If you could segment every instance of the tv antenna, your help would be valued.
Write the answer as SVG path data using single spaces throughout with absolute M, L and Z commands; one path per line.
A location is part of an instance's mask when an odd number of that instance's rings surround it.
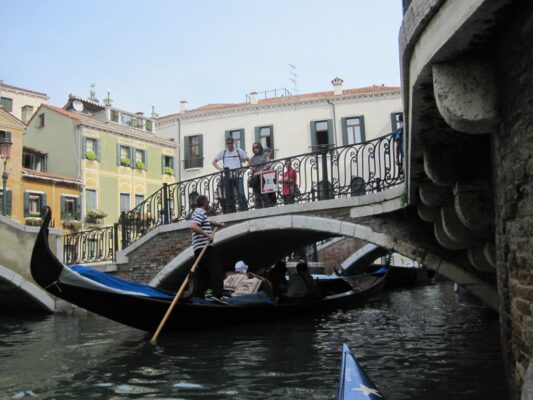
M 297 87 L 297 79 L 298 75 L 296 73 L 296 66 L 293 64 L 288 63 L 289 69 L 289 79 L 293 84 L 293 89 L 294 95 L 297 95 L 298 90 Z

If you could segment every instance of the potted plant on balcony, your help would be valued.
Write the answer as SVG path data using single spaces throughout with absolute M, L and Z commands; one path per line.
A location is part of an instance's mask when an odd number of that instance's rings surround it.
M 87 159 L 91 161 L 96 160 L 97 157 L 95 151 L 91 150 L 87 150 L 85 154 L 86 158 Z
M 135 165 L 137 169 L 142 170 L 144 170 L 145 166 L 145 165 L 141 160 L 137 160 Z
M 126 157 L 122 157 L 120 161 L 122 166 L 126 166 L 127 167 L 131 165 L 131 161 L 130 159 Z
M 166 166 L 164 170 L 165 170 L 165 174 L 170 175 L 174 175 L 174 172 L 172 168 L 168 166 Z
M 81 226 L 81 225 L 80 221 L 73 219 L 66 219 L 62 221 L 63 228 L 66 229 L 67 229 L 73 232 L 77 232 L 80 230 Z
M 29 226 L 39 226 L 42 224 L 42 220 L 39 212 L 30 212 L 28 217 L 25 218 L 25 224 Z
M 91 209 L 87 211 L 86 220 L 87 223 L 97 224 L 101 224 L 102 223 L 102 219 L 106 217 L 107 215 L 106 213 L 101 210 L 97 209 Z

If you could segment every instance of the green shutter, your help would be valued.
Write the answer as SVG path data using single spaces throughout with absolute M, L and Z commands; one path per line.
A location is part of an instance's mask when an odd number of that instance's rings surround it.
M 130 146 L 129 148 L 129 152 L 130 166 L 132 168 L 136 168 L 136 159 L 135 161 L 136 154 L 136 150 L 134 147 Z
M 396 121 L 396 113 L 392 113 L 390 114 L 391 122 L 391 126 L 392 132 L 395 132 L 397 128 Z
M 364 120 L 364 116 L 360 116 L 359 119 L 360 117 L 361 136 L 362 143 L 363 142 L 367 141 L 366 140 L 365 125 Z
M 185 136 L 184 139 L 184 168 L 186 169 L 190 167 L 190 136 Z
M 5 194 L 6 198 L 6 215 L 11 216 L 12 206 L 12 191 L 8 189 L 7 189 Z
M 74 218 L 79 221 L 81 221 L 81 201 L 82 203 L 81 195 L 76 197 L 75 210 L 75 214 Z
M 117 166 L 120 166 L 121 164 L 121 153 L 120 148 L 121 148 L 120 144 L 117 143 L 116 146 L 116 160 Z
M 66 216 L 66 205 L 65 196 L 61 195 L 61 201 L 60 199 L 61 205 L 61 220 L 64 220 Z
M 148 150 L 146 149 L 143 154 L 144 154 L 144 170 L 147 171 L 148 169 Z
M 269 126 L 270 130 L 270 135 L 271 153 L 271 159 L 274 159 L 275 157 L 275 149 L 274 134 L 273 125 L 271 125 Z
M 175 158 L 174 157 L 170 157 L 169 159 L 170 163 L 170 167 L 174 170 L 172 171 L 176 171 L 173 169 L 175 168 L 174 165 L 175 165 L 174 160 Z M 175 172 L 174 172 L 175 174 L 177 173 Z
M 246 152 L 245 132 L 245 129 L 241 129 L 240 131 L 241 139 L 240 144 L 241 142 L 241 149 L 245 151 Z
M 47 196 L 44 192 L 41 196 L 41 209 L 47 205 Z M 41 211 L 40 209 L 39 212 Z
M 311 121 L 310 124 L 311 141 L 312 151 L 316 151 L 317 150 L 316 146 L 317 146 L 316 127 L 315 121 Z
M 230 130 L 226 130 L 225 133 L 225 139 L 231 136 L 230 133 L 231 131 Z
M 86 137 L 82 137 L 82 159 L 86 159 L 87 145 L 87 139 Z
M 95 140 L 95 150 L 96 156 L 97 161 L 101 162 L 100 145 L 100 140 Z
M 329 147 L 333 147 L 336 145 L 335 141 L 333 125 L 333 121 L 332 119 L 328 119 L 327 121 L 328 133 L 328 143 Z
M 198 134 L 199 142 L 199 156 L 198 167 L 203 168 L 204 165 L 203 164 L 204 159 L 203 154 L 203 136 L 201 133 L 199 136 Z
M 347 123 L 347 118 L 344 117 L 342 118 L 341 119 L 342 140 L 342 145 L 346 145 L 350 144 L 348 142 Z
M 161 155 L 161 171 L 164 176 L 165 173 L 165 155 Z
M 261 127 L 256 127 L 254 128 L 255 134 L 255 142 L 260 142 L 260 131 Z
M 29 215 L 29 194 L 30 193 L 26 192 L 24 194 L 24 217 L 28 217 Z

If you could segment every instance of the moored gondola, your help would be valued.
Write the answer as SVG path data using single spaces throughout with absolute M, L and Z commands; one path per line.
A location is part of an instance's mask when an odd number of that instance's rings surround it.
M 338 395 L 337 400 L 370 400 L 383 399 L 377 388 L 361 367 L 351 352 L 348 346 L 344 343 L 343 350 Z
M 92 312 L 132 327 L 148 331 L 155 331 L 175 295 L 153 287 L 124 280 L 81 266 L 67 267 L 51 252 L 48 242 L 48 228 L 51 217 L 50 209 L 43 211 L 43 223 L 35 243 L 31 260 L 31 272 L 34 279 L 38 284 L 51 294 Z M 247 302 L 245 298 L 230 299 L 228 305 L 220 305 L 201 299 L 194 298 L 180 302 L 176 305 L 165 326 L 165 331 L 176 331 L 189 329 L 214 328 L 225 325 L 294 316 L 310 313 L 318 313 L 352 307 L 359 304 L 383 286 L 385 278 L 376 279 L 373 275 L 359 279 L 359 290 L 354 290 L 340 277 L 333 282 L 329 279 L 317 281 L 319 295 L 295 301 L 275 301 L 267 297 L 257 298 Z

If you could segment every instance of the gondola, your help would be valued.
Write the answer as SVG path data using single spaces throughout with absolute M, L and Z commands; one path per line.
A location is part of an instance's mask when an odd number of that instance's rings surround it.
M 366 374 L 355 358 L 346 344 L 343 344 L 343 350 L 338 395 L 337 400 L 371 400 L 384 399 L 374 384 Z
M 48 228 L 51 217 L 51 210 L 46 208 L 43 212 L 43 222 L 35 243 L 31 259 L 31 272 L 35 282 L 51 294 L 87 310 L 123 324 L 146 331 L 153 332 L 157 327 L 174 297 L 174 293 L 166 292 L 150 286 L 131 282 L 81 266 L 67 267 L 50 251 L 48 240 Z M 385 277 L 365 276 L 360 278 L 359 290 L 355 291 L 342 279 L 326 279 L 317 281 L 321 295 L 297 301 L 273 301 L 267 297 L 248 299 L 241 297 L 234 299 L 230 298 L 228 305 L 219 305 L 203 299 L 193 298 L 178 302 L 165 325 L 165 331 L 176 331 L 205 328 L 215 328 L 226 325 L 301 315 L 307 313 L 318 313 L 352 307 L 360 303 L 384 286 Z

